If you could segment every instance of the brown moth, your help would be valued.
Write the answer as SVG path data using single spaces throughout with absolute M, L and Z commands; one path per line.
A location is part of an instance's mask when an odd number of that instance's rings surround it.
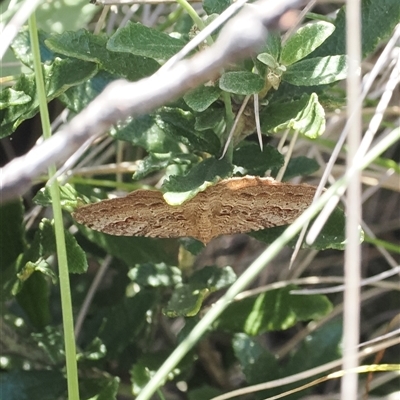
M 164 238 L 192 237 L 206 244 L 214 238 L 224 234 L 244 233 L 292 223 L 312 202 L 316 188 L 306 184 L 294 184 L 277 182 L 271 178 L 262 178 L 250 176 L 246 177 L 225 179 L 199 193 L 193 198 L 178 206 L 172 206 L 166 203 L 161 192 L 154 190 L 136 190 L 125 197 L 105 200 L 78 208 L 73 214 L 76 221 L 92 229 L 112 235 L 125 236 L 140 236 Z

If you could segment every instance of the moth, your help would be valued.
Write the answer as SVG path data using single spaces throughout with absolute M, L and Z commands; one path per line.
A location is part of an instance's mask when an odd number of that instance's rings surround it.
M 106 200 L 80 207 L 72 214 L 77 222 L 97 231 L 118 236 L 140 236 L 162 238 L 192 237 L 206 244 L 216 237 L 227 234 L 244 233 L 292 223 L 312 202 L 316 188 L 306 184 L 295 184 L 278 182 L 271 178 L 263 178 L 250 176 L 225 179 L 199 193 L 193 198 L 178 206 L 172 206 L 166 203 L 161 192 L 156 190 L 137 190 L 124 197 Z

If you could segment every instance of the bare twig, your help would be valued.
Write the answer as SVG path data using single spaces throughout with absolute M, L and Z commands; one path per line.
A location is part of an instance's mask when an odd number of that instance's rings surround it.
M 10 162 L 1 172 L 2 181 L 1 196 L 1 202 L 8 201 L 22 194 L 28 189 L 33 179 L 42 173 L 48 165 L 63 162 L 91 137 L 100 135 L 117 122 L 125 119 L 130 116 L 136 116 L 147 113 L 179 96 L 209 79 L 215 76 L 222 67 L 236 60 L 250 56 L 258 46 L 262 44 L 266 34 L 265 26 L 272 27 L 280 27 L 277 18 L 289 8 L 301 4 L 301 0 L 286 0 L 278 3 L 265 0 L 257 2 L 258 7 L 250 7 L 244 10 L 228 23 L 213 46 L 197 54 L 190 59 L 181 61 L 169 70 L 162 73 L 157 73 L 150 77 L 134 83 L 123 80 L 117 80 L 108 85 L 105 90 L 65 127 L 50 139 L 40 145 L 33 148 L 29 153 Z

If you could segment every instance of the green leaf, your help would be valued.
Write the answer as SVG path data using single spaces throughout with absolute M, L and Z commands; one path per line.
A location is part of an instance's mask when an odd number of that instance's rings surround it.
M 265 45 L 263 46 L 262 53 L 267 53 L 271 55 L 275 60 L 278 60 L 280 56 L 281 50 L 281 37 L 279 32 L 269 32 L 266 39 Z
M 170 176 L 163 184 L 163 188 L 166 192 L 164 194 L 164 198 L 170 205 L 178 205 L 194 197 L 198 193 L 219 180 L 231 176 L 233 171 L 233 165 L 224 159 L 220 160 L 213 158 L 208 158 L 195 166 L 184 176 Z
M 196 116 L 196 120 L 194 128 L 198 131 L 202 131 L 210 129 L 216 129 L 224 123 L 225 111 L 221 108 L 210 108 L 199 114 Z
M 198 240 L 188 237 L 178 238 L 180 244 L 182 247 L 193 255 L 197 255 L 206 247 L 203 243 Z
M 39 348 L 43 349 L 51 363 L 55 365 L 65 363 L 64 342 L 63 330 L 61 326 L 57 326 L 47 325 L 44 329 L 39 332 L 35 332 L 31 334 L 36 346 Z
M 183 143 L 191 149 L 214 154 L 220 151 L 220 140 L 212 130 L 196 131 L 194 127 L 195 120 L 192 113 L 176 108 L 165 108 L 159 111 L 156 116 L 150 116 L 148 115 L 136 118 L 124 126 L 119 127 L 113 134 L 116 139 L 129 141 L 134 144 L 145 148 L 148 152 L 159 153 L 166 153 L 170 152 L 177 153 L 181 153 L 179 142 Z
M 339 80 L 345 79 L 347 75 L 347 59 L 345 55 L 340 55 L 336 56 L 318 57 L 300 61 L 288 67 L 285 73 L 283 74 L 282 79 L 287 82 L 297 86 L 315 86 L 329 84 Z
M 362 53 L 364 58 L 376 49 L 378 44 L 390 36 L 400 19 L 400 8 L 397 0 L 382 0 L 378 1 L 370 0 L 361 0 L 361 7 L 362 39 L 361 41 L 362 49 Z M 312 57 L 320 57 L 346 53 L 346 10 L 343 6 L 338 13 L 335 22 L 336 30 L 324 43 L 313 52 Z
M 80 379 L 80 392 L 81 400 L 117 400 L 117 396 L 120 379 L 117 377 L 111 377 L 107 375 L 106 377 L 102 377 L 97 379 Z
M 283 179 L 283 181 L 287 181 L 295 177 L 302 176 L 308 176 L 315 172 L 319 170 L 320 166 L 315 160 L 304 156 L 295 157 L 290 159 L 285 172 Z
M 219 152 L 221 144 L 219 139 L 214 132 L 210 130 L 202 131 L 196 131 L 194 127 L 195 119 L 192 113 L 178 108 L 169 108 L 165 107 L 159 111 L 158 115 L 159 119 L 158 122 L 169 135 L 176 140 L 181 142 L 193 150 L 197 150 L 203 152 L 207 152 L 211 154 L 215 154 Z
M 253 336 L 261 334 L 268 331 L 285 330 L 293 326 L 299 321 L 303 321 L 319 319 L 331 312 L 332 306 L 326 296 L 318 295 L 302 296 L 301 304 L 299 305 L 299 296 L 288 293 L 295 288 L 294 284 L 289 286 L 281 289 L 272 290 L 260 295 L 237 301 L 228 306 L 216 324 L 216 328 L 222 330 L 227 330 L 233 332 L 242 332 Z
M 19 59 L 23 64 L 27 66 L 33 70 L 33 56 L 29 32 L 28 27 L 24 27 L 18 34 L 14 40 L 11 46 L 17 59 Z M 60 55 L 56 54 L 48 48 L 45 44 L 45 40 L 49 37 L 49 33 L 39 30 L 38 33 L 40 56 L 42 63 L 48 65 L 52 63 L 57 57 L 60 58 Z
M 218 290 L 222 289 L 231 285 L 235 282 L 237 277 L 235 273 L 232 268 L 228 266 L 221 268 L 213 266 L 207 266 L 193 273 L 189 280 L 189 284 L 200 289 L 207 288 L 210 292 L 214 292 Z
M 342 356 L 342 322 L 336 320 L 323 325 L 317 330 L 308 335 L 306 339 L 302 341 L 299 348 L 290 359 L 285 369 L 288 375 L 295 374 L 322 365 L 339 358 Z M 303 297 L 299 295 L 298 297 Z
M 317 94 L 313 93 L 310 96 L 304 95 L 301 99 L 287 103 L 275 103 L 268 106 L 260 113 L 260 117 L 261 127 L 263 132 L 277 132 L 284 129 L 291 129 L 298 130 L 300 134 L 313 139 L 321 135 L 325 130 L 325 116 L 323 107 L 319 103 Z
M 263 151 L 261 152 L 258 144 L 254 143 L 244 143 L 233 152 L 233 163 L 237 166 L 244 168 L 247 174 L 254 175 L 263 175 L 268 169 L 279 168 L 284 164 L 284 157 L 273 147 L 269 145 L 263 147 Z
M 32 99 L 31 97 L 22 91 L 17 91 L 11 88 L 10 88 L 6 90 L 2 90 L 0 93 L 0 110 L 13 106 L 17 106 L 25 104 L 31 101 Z
M 226 8 L 230 6 L 231 2 L 231 0 L 203 0 L 202 3 L 204 11 L 209 15 L 214 14 L 221 14 Z
M 41 4 L 36 10 L 36 18 L 39 27 L 49 32 L 62 32 L 68 30 L 75 30 L 90 23 L 92 19 L 98 12 L 98 8 L 93 6 L 93 4 L 88 4 L 86 0 L 76 0 L 72 2 L 65 0 L 58 2 L 52 2 Z
M 188 398 L 188 400 L 202 400 L 211 399 L 218 396 L 222 394 L 222 391 L 214 387 L 208 386 L 209 385 L 204 385 L 191 390 L 189 390 L 187 394 Z
M 189 165 L 197 163 L 199 160 L 199 158 L 192 154 L 176 153 L 151 153 L 146 157 L 144 159 L 137 162 L 137 169 L 134 174 L 133 177 L 134 180 L 138 180 L 142 179 L 150 173 L 164 169 L 170 165 Z
M 296 374 L 327 363 L 341 357 L 341 346 L 342 330 L 340 321 L 333 321 L 324 325 L 316 331 L 310 333 L 291 354 L 288 362 L 283 361 L 278 363 L 277 358 L 270 352 L 261 346 L 258 341 L 244 334 L 238 334 L 234 335 L 233 344 L 233 349 L 245 376 L 247 384 L 253 385 L 267 381 L 275 380 Z M 259 399 L 269 398 L 298 387 L 310 381 L 310 379 L 272 389 L 258 392 L 256 398 Z M 307 394 L 307 391 L 302 391 L 303 396 Z
M 22 288 L 16 297 L 19 304 L 27 315 L 31 324 L 37 329 L 42 330 L 50 321 L 50 293 L 49 286 L 43 274 L 39 272 L 35 271 L 30 276 L 23 284 Z
M 3 272 L 9 267 L 11 263 L 15 262 L 17 258 L 24 250 L 24 239 L 23 218 L 24 208 L 21 200 L 17 200 L 0 206 L 0 219 L 3 229 L 0 229 L 0 251 L 1 257 L 0 268 L 2 279 L 3 281 Z
M 60 203 L 62 208 L 70 212 L 74 210 L 79 206 L 90 202 L 88 198 L 78 193 L 73 186 L 67 183 L 62 186 L 59 186 L 60 194 Z M 43 207 L 47 207 L 52 205 L 52 201 L 49 188 L 50 187 L 46 186 L 39 190 L 34 197 L 33 200 L 34 203 Z
M 147 152 L 158 153 L 180 152 L 179 146 L 174 139 L 159 116 L 144 115 L 135 119 L 123 126 L 118 127 L 112 134 L 115 139 L 127 141 L 133 144 L 144 148 Z
M 153 353 L 147 353 L 142 355 L 135 363 L 132 367 L 130 371 L 131 380 L 132 384 L 132 391 L 134 395 L 138 395 L 147 384 L 152 376 L 154 375 L 163 363 L 170 353 L 164 350 Z M 167 379 L 171 380 L 180 374 L 183 368 L 179 366 L 169 373 Z
M 167 60 L 178 52 L 186 44 L 183 40 L 171 37 L 167 34 L 152 28 L 147 27 L 139 23 L 128 22 L 124 27 L 120 28 L 112 35 L 107 44 L 107 49 L 116 52 L 127 52 L 139 56 L 149 57 L 158 60 Z
M 204 85 L 196 88 L 185 94 L 183 98 L 187 105 L 193 109 L 194 111 L 201 112 L 205 110 L 219 98 L 221 92 L 219 88 L 212 86 L 204 86 Z
M 59 96 L 70 87 L 77 85 L 85 81 L 95 74 L 97 69 L 96 64 L 74 59 L 61 59 L 57 58 L 51 65 L 44 65 L 43 68 L 46 93 L 48 102 Z M 20 124 L 23 121 L 34 116 L 38 111 L 39 104 L 36 92 L 36 85 L 34 75 L 21 75 L 17 82 L 13 88 L 14 91 L 21 92 L 30 97 L 31 101 L 18 105 L 12 106 L 0 111 L 0 137 L 5 137 L 12 133 Z M 10 96 L 7 92 L 4 96 Z M 4 89 L 7 91 L 11 89 Z
M 304 58 L 318 47 L 334 32 L 335 28 L 333 24 L 323 21 L 319 21 L 315 23 L 310 23 L 298 29 L 298 31 L 287 40 L 282 49 L 280 57 L 280 63 L 286 66 L 288 66 Z
M 150 263 L 146 263 L 142 264 L 138 264 L 133 268 L 129 270 L 128 275 L 129 278 L 136 283 L 143 286 L 159 287 L 160 286 L 174 286 L 182 282 L 182 275 L 180 269 L 176 267 L 168 265 L 164 263 L 158 263 L 154 264 Z
M 274 380 L 279 377 L 279 365 L 275 356 L 262 347 L 257 341 L 245 334 L 241 333 L 238 333 L 233 336 L 232 345 L 235 355 L 246 378 L 246 382 L 252 385 L 257 384 L 262 382 Z
M 331 215 L 313 245 L 309 246 L 303 242 L 302 248 L 311 248 L 319 250 L 331 249 L 344 250 L 345 244 L 345 217 L 344 213 L 340 208 L 336 208 Z M 250 235 L 261 241 L 268 243 L 271 243 L 279 237 L 288 226 L 281 226 L 250 233 Z M 295 246 L 298 236 L 297 236 L 287 244 L 291 247 Z M 360 241 L 362 236 L 360 231 Z
M 143 330 L 147 323 L 147 316 L 150 310 L 152 310 L 159 300 L 155 291 L 151 290 L 142 289 L 132 297 L 126 297 L 120 302 L 111 307 L 98 309 L 90 322 L 92 328 L 103 342 L 107 349 L 107 357 L 111 359 L 117 355 L 123 353 L 128 345 L 134 342 L 140 334 L 143 334 Z
M 189 284 L 186 284 L 176 287 L 167 305 L 163 310 L 164 314 L 171 318 L 181 316 L 186 316 L 190 317 L 196 315 L 199 311 L 201 307 L 203 301 L 209 292 L 207 288 L 200 289 L 193 286 Z
M 70 232 L 66 230 L 64 231 L 68 264 L 68 269 L 70 273 L 83 273 L 87 271 L 88 266 L 85 252 L 82 249 L 77 242 L 74 236 Z M 41 244 L 43 253 L 40 255 L 44 256 L 47 254 L 52 254 L 56 253 L 56 244 L 54 228 L 54 222 L 45 219 L 40 223 L 41 240 Z
M 40 266 L 41 261 L 56 253 L 56 244 L 54 228 L 54 222 L 44 219 L 39 223 L 39 229 L 36 231 L 34 239 L 29 249 L 24 253 L 24 257 L 19 260 L 19 264 L 23 269 L 28 262 L 33 262 L 35 271 L 42 271 L 36 267 Z M 85 273 L 88 267 L 85 253 L 78 244 L 74 236 L 69 231 L 65 231 L 66 248 L 69 271 L 71 273 Z
M 264 85 L 264 79 L 260 76 L 251 72 L 247 71 L 233 71 L 229 72 L 225 72 L 221 77 L 219 81 L 219 87 L 223 90 L 227 92 L 236 94 L 241 95 L 247 95 L 254 94 L 259 92 L 263 89 Z
M 177 261 L 178 244 L 176 240 L 170 239 L 155 239 L 140 237 L 113 236 L 92 230 L 82 225 L 79 225 L 80 232 L 89 240 L 104 250 L 109 254 L 123 261 L 128 265 L 133 265 L 139 263 L 151 262 L 156 263 L 165 262 L 171 265 L 175 265 Z
M 95 62 L 99 64 L 100 68 L 118 76 L 133 81 L 143 78 L 152 74 L 158 69 L 159 65 L 153 59 L 135 55 L 128 53 L 114 52 L 110 51 L 106 48 L 108 36 L 102 33 L 97 35 L 83 29 L 76 31 L 64 32 L 61 34 L 54 34 L 46 39 L 45 44 L 52 50 L 63 55 L 80 59 L 84 61 Z
M 222 269 L 209 266 L 195 272 L 190 278 L 188 283 L 179 285 L 176 287 L 167 305 L 164 309 L 163 312 L 170 317 L 184 316 L 188 316 L 192 317 L 198 313 L 204 300 L 208 294 L 224 288 L 234 283 L 236 279 L 236 275 L 230 266 Z
M 277 69 L 279 66 L 278 62 L 276 60 L 273 56 L 268 53 L 262 53 L 257 56 L 257 58 L 258 60 L 273 70 Z
M 0 374 L 1 399 L 7 400 L 52 400 L 65 396 L 67 388 L 66 380 L 61 372 L 55 371 L 30 371 L 15 370 L 11 371 L 5 371 Z

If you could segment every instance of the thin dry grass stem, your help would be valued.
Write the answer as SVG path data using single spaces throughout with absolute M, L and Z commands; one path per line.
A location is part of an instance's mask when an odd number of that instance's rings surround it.
M 298 16 L 296 23 L 292 25 L 284 35 L 282 38 L 282 47 L 288 39 L 293 35 L 298 28 L 308 12 L 313 8 L 316 3 L 316 0 L 312 0 L 308 2 L 308 3 L 302 10 Z
M 96 35 L 100 33 L 105 23 L 105 21 L 110 10 L 111 5 L 108 5 L 104 7 L 102 11 L 98 21 L 97 22 L 93 33 Z
M 250 95 L 247 95 L 244 99 L 238 111 L 233 124 L 229 133 L 221 156 L 220 159 L 224 158 L 231 142 L 233 139 L 234 134 L 239 122 L 242 115 L 247 105 L 247 104 L 251 97 Z
M 62 178 L 62 183 L 65 184 L 68 180 L 74 173 L 74 168 L 78 168 L 93 161 L 97 155 L 101 153 L 104 149 L 112 143 L 112 138 L 105 138 L 105 140 L 102 140 L 100 144 L 93 150 L 92 144 L 102 139 L 94 137 L 88 139 L 80 148 L 67 159 L 63 166 L 58 169 L 56 173 L 47 183 L 47 185 L 51 184 L 56 179 Z M 80 160 L 80 158 L 87 152 L 87 153 L 84 159 Z M 77 165 L 74 167 L 75 163 Z M 92 151 L 88 151 L 89 149 Z
M 110 265 L 112 260 L 112 256 L 107 255 L 104 259 L 101 265 L 97 271 L 95 277 L 92 282 L 83 302 L 76 319 L 74 332 L 76 340 L 78 338 L 84 321 L 88 312 L 93 299 L 96 292 L 104 276 Z
M 294 147 L 296 143 L 299 133 L 296 129 L 294 132 L 292 137 L 287 151 L 285 155 L 284 164 L 279 171 L 275 179 L 278 181 L 282 181 L 283 178 L 289 162 L 292 156 L 293 150 L 294 152 Z
M 373 284 L 384 280 L 385 279 L 400 273 L 400 266 L 397 265 L 392 269 L 376 275 L 371 277 L 360 280 L 360 287 Z M 345 285 L 340 285 L 334 287 L 318 289 L 310 289 L 294 290 L 289 293 L 299 295 L 324 294 L 328 294 L 333 293 L 343 292 L 345 288 Z M 400 291 L 400 288 L 398 284 L 393 284 L 389 283 L 389 285 L 379 285 L 395 290 Z
M 263 144 L 261 126 L 260 122 L 259 109 L 259 97 L 257 93 L 253 95 L 254 101 L 254 110 L 256 129 L 257 135 L 259 142 L 261 153 L 263 150 Z

